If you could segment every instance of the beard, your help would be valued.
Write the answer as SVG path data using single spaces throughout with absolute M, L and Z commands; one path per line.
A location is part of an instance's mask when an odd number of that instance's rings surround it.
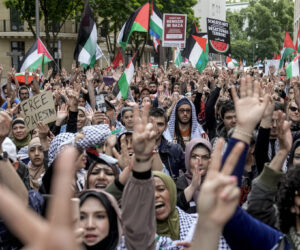
M 191 118 L 187 120 L 181 120 L 179 117 L 178 121 L 180 124 L 184 124 L 184 125 L 192 123 L 191 122 Z
M 157 90 L 149 90 L 150 94 L 156 94 Z

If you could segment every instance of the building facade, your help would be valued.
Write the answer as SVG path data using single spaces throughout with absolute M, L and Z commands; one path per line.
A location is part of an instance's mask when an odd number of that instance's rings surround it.
M 198 0 L 198 3 L 193 7 L 194 11 L 195 17 L 200 18 L 199 23 L 200 21 L 200 28 L 202 32 L 206 32 L 207 30 L 207 21 L 206 19 L 207 17 L 226 21 L 226 10 L 225 5 L 226 1 L 224 0 Z
M 297 35 L 300 23 L 300 0 L 295 0 L 294 3 L 294 31 L 293 38 L 295 42 L 297 38 Z
M 12 67 L 18 68 L 23 57 L 35 41 L 35 39 L 26 22 L 21 22 L 17 12 L 11 9 L 7 9 L 2 1 L 0 1 L 0 62 L 4 67 L 4 71 L 2 75 L 2 83 L 6 78 L 6 72 Z M 64 67 L 68 72 L 71 70 L 71 66 L 74 61 L 73 56 L 79 29 L 79 23 L 77 23 L 73 20 L 67 20 L 63 26 L 58 36 L 58 43 L 52 44 L 54 52 L 55 64 L 60 68 Z M 99 28 L 98 33 L 98 43 L 105 57 L 101 57 L 98 63 L 101 68 L 105 68 L 111 63 L 109 54 L 107 47 L 105 38 L 100 36 L 101 33 Z M 153 47 L 146 45 L 144 55 L 141 61 L 144 62 L 149 62 L 151 58 L 151 54 L 153 53 Z M 42 20 L 40 23 L 40 37 L 43 42 L 46 36 L 45 33 L 45 28 Z M 125 62 L 129 61 L 132 55 L 131 49 L 127 49 L 125 53 Z

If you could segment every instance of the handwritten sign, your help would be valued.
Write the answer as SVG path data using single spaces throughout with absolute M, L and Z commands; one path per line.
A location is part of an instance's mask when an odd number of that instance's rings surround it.
M 31 98 L 21 102 L 21 106 L 22 112 L 23 110 L 25 125 L 29 132 L 35 128 L 36 128 L 38 121 L 41 121 L 47 124 L 56 120 L 56 114 L 55 107 L 51 91 L 47 91 L 40 94 L 36 95 Z

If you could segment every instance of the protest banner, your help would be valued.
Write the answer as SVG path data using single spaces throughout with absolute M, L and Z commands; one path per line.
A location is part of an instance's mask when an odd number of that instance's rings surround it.
M 229 56 L 231 55 L 230 44 L 230 38 L 229 23 L 225 21 L 209 18 L 207 18 L 207 31 L 209 43 L 209 52 L 212 53 L 221 54 Z
M 274 66 L 274 71 L 275 69 L 274 73 L 275 75 L 278 74 L 279 67 L 280 61 L 281 60 L 277 60 L 274 59 L 270 60 L 266 60 L 265 63 L 265 74 L 263 75 L 269 75 L 269 70 L 271 66 Z
M 186 34 L 187 15 L 185 14 L 166 14 L 166 12 L 163 16 L 163 33 L 162 46 L 165 47 L 172 47 L 185 48 Z
M 30 131 L 36 128 L 38 121 L 41 121 L 47 124 L 56 120 L 56 112 L 52 94 L 52 91 L 46 91 L 34 96 L 33 97 L 22 102 L 20 103 L 21 107 L 24 117 L 25 125 L 28 131 Z

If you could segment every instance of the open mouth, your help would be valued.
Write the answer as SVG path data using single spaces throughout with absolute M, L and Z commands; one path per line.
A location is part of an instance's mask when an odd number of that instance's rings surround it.
M 165 204 L 162 202 L 158 202 L 156 203 L 155 204 L 155 209 L 157 210 L 161 210 L 159 209 L 164 208 Z
M 89 234 L 85 235 L 85 240 L 91 242 L 95 241 L 97 238 L 97 236 L 93 234 Z
M 96 189 L 105 189 L 107 185 L 108 184 L 100 183 L 96 183 L 95 186 Z

